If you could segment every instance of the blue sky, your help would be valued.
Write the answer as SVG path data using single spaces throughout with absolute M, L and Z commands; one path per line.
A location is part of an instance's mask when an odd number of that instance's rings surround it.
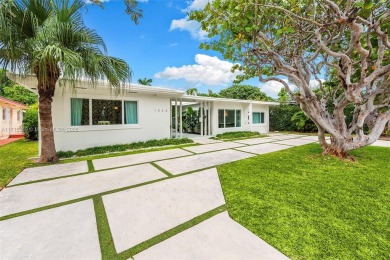
M 224 61 L 218 53 L 211 51 L 205 51 L 199 48 L 200 42 L 206 40 L 206 34 L 200 30 L 198 22 L 190 21 L 186 18 L 186 11 L 201 8 L 206 4 L 207 0 L 184 1 L 180 0 L 144 0 L 139 5 L 143 12 L 144 16 L 140 21 L 139 25 L 135 25 L 124 11 L 124 5 L 122 0 L 105 0 L 104 9 L 93 5 L 88 5 L 88 10 L 84 14 L 85 22 L 87 26 L 97 31 L 104 38 L 110 55 L 125 59 L 133 70 L 133 82 L 145 77 L 153 79 L 153 85 L 184 90 L 195 86 L 200 92 L 205 92 L 209 89 L 216 92 L 231 85 L 235 76 L 228 72 L 233 64 L 228 61 Z M 262 90 L 274 97 L 280 89 L 280 84 L 269 83 L 261 86 Z M 254 79 L 247 82 L 252 85 L 259 86 L 258 80 Z

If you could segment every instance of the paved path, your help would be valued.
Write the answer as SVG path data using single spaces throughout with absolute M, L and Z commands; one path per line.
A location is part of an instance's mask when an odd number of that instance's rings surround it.
M 5 145 L 13 142 L 23 138 L 24 137 L 17 137 L 13 138 L 9 138 L 1 140 L 0 141 L 0 146 L 4 146 Z
M 100 234 L 96 224 L 106 221 L 114 243 L 114 251 L 119 254 L 141 244 L 151 244 L 146 249 L 135 255 L 134 259 L 198 259 L 202 258 L 223 259 L 287 259 L 284 255 L 231 219 L 226 211 L 208 217 L 197 225 L 191 226 L 191 221 L 206 216 L 224 206 L 225 202 L 215 166 L 261 154 L 282 150 L 317 141 L 311 136 L 272 134 L 266 138 L 257 138 L 225 142 L 198 138 L 199 146 L 99 159 L 92 162 L 96 171 L 89 173 L 87 162 L 63 164 L 26 169 L 11 182 L 9 186 L 0 192 L 0 257 L 6 259 L 30 258 L 35 259 L 100 259 L 102 255 L 100 241 L 107 233 Z M 153 242 L 161 235 L 183 225 L 190 225 L 190 228 L 174 235 L 160 243 Z M 389 142 L 381 141 L 374 145 L 388 146 Z M 98 206 L 100 200 L 102 207 Z

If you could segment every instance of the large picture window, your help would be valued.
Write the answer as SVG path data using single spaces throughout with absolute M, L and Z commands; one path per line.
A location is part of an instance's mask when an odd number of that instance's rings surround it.
M 132 124 L 138 124 L 138 101 L 107 100 L 93 99 L 71 98 L 71 126 L 94 125 L 109 125 Z M 90 116 L 93 119 L 90 123 Z
M 218 122 L 219 128 L 228 128 L 241 127 L 241 110 L 233 110 L 225 109 L 221 109 L 219 110 L 218 111 Z
M 92 103 L 92 124 L 95 125 L 111 125 L 122 124 L 122 101 L 118 100 L 94 100 L 93 98 Z
M 75 98 L 71 98 L 71 126 L 89 125 L 89 100 L 87 99 Z
M 253 112 L 252 115 L 252 123 L 255 124 L 263 124 L 264 122 L 264 112 Z

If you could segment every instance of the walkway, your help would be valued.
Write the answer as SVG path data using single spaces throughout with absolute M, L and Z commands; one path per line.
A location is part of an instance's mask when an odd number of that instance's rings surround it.
M 14 138 L 9 138 L 1 140 L 0 141 L 0 147 L 4 145 L 8 144 L 23 138 L 24 137 L 16 137 Z
M 224 142 L 201 139 L 196 140 L 204 144 L 196 146 L 93 160 L 89 165 L 86 161 L 25 169 L 8 186 L 0 192 L 0 255 L 5 259 L 35 258 L 64 259 L 88 259 L 113 258 L 156 259 L 198 259 L 202 258 L 225 259 L 288 259 L 284 255 L 240 225 L 230 218 L 226 210 L 225 201 L 215 166 L 222 164 L 292 147 L 315 142 L 315 138 L 308 136 L 273 134 L 268 137 L 240 140 L 232 142 Z

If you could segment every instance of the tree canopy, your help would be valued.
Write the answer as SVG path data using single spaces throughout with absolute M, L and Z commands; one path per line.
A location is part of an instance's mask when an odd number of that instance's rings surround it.
M 347 156 L 349 151 L 375 142 L 390 119 L 390 44 L 388 36 L 390 32 L 390 2 L 382 0 L 346 0 L 309 0 L 303 1 L 293 0 L 289 1 L 279 0 L 215 0 L 207 5 L 203 10 L 191 13 L 190 18 L 199 21 L 212 40 L 201 44 L 202 49 L 219 51 L 225 58 L 237 63 L 233 69 L 244 72 L 236 78 L 239 82 L 256 76 L 261 82 L 276 81 L 282 83 L 291 99 L 299 103 L 303 111 L 316 125 L 319 131 L 319 139 L 325 153 L 331 153 L 342 157 Z M 343 109 L 352 104 L 355 108 L 352 122 L 347 126 Z M 326 73 L 335 75 L 337 84 L 324 86 L 322 76 Z M 294 94 L 289 84 L 280 77 L 285 77 L 298 88 L 299 92 Z M 321 96 L 315 94 L 312 84 L 313 79 L 317 83 Z M 326 143 L 324 132 L 330 133 L 332 137 L 330 144 Z
M 219 92 L 219 96 L 224 98 L 241 99 L 247 100 L 268 101 L 272 101 L 272 98 L 269 97 L 257 87 L 249 85 L 233 85 L 233 86 L 223 89 Z
M 38 100 L 37 95 L 22 86 L 19 85 L 15 83 L 8 79 L 6 75 L 5 70 L 0 69 L 0 96 L 4 96 L 4 97 L 9 99 L 15 101 L 28 105 L 36 104 Z

